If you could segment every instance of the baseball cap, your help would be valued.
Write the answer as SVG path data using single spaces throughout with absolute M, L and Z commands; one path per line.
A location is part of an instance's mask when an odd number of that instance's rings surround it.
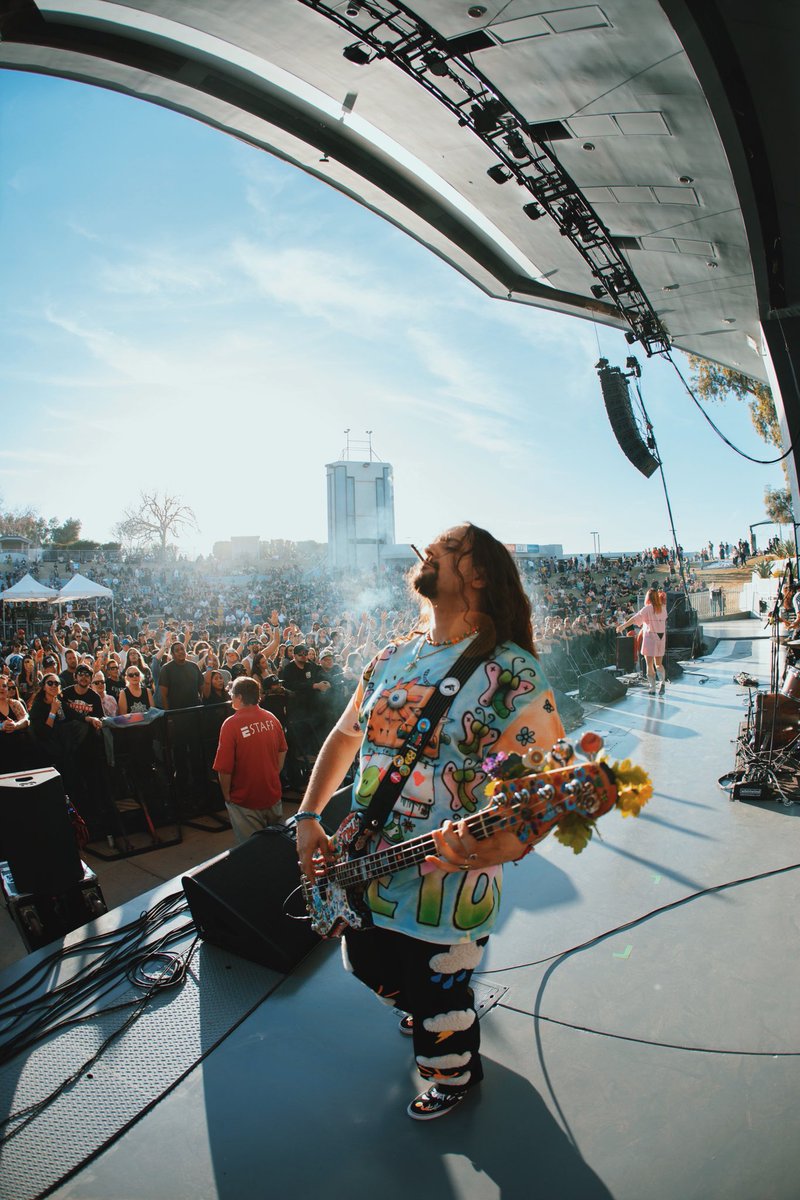
M 79 664 L 74 671 L 75 676 L 86 674 L 84 675 L 92 676 L 92 669 L 88 666 L 84 664 Z
M 308 645 L 301 643 L 294 646 L 294 653 L 308 653 Z

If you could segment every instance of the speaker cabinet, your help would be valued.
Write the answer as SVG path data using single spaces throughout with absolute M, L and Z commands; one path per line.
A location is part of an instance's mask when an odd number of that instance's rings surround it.
M 583 723 L 584 711 L 580 701 L 574 696 L 568 694 L 555 687 L 552 687 L 557 709 L 566 733 L 570 732 L 579 727 Z
M 183 876 L 182 883 L 198 933 L 204 940 L 284 974 L 289 972 L 320 940 L 307 921 L 294 919 L 286 911 L 299 915 L 305 913 L 302 898 L 296 891 L 301 885 L 295 840 L 290 830 L 277 825 L 255 833 L 243 843 Z
M 636 638 L 627 636 L 617 636 L 616 641 L 616 669 L 630 675 L 637 670 L 636 663 L 635 646 Z
M 686 595 L 682 592 L 670 591 L 667 595 L 667 631 L 692 628 L 697 625 L 697 615 L 692 606 L 688 603 Z
M 600 669 L 581 675 L 579 682 L 579 695 L 582 700 L 587 702 L 602 703 L 614 702 L 625 696 L 627 691 L 626 685 L 622 683 L 607 669 Z
M 19 892 L 52 896 L 61 894 L 81 883 L 84 877 L 84 870 L 67 806 L 66 795 L 61 777 L 54 768 L 44 768 L 18 774 L 0 775 L 0 857 L 7 861 Z

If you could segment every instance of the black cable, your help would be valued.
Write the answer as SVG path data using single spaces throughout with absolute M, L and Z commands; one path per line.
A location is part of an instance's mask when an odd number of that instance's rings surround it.
M 733 444 L 714 422 L 699 402 L 693 390 L 683 375 L 669 352 L 665 352 L 664 357 L 670 362 L 691 398 L 703 416 L 724 443 L 736 453 L 747 460 L 759 465 L 774 465 L 786 459 L 793 451 L 792 444 L 781 456 L 768 460 L 758 459 L 742 451 Z
M 10 1007 L 7 1001 L 5 1012 L 0 1012 L 0 1021 L 4 1022 L 12 1026 L 19 1017 L 29 1015 L 37 1007 L 49 1007 L 51 1012 L 74 996 L 79 995 L 82 990 L 90 988 L 93 983 L 99 983 L 109 974 L 117 975 L 131 957 L 144 948 L 148 931 L 145 923 L 139 928 L 137 937 L 127 949 L 127 942 L 131 939 L 126 937 L 106 948 L 90 966 L 80 968 L 76 974 L 34 999 L 29 999 L 15 1007 Z M 169 912 L 159 918 L 158 925 L 178 912 Z M 28 988 L 23 995 L 28 996 L 32 988 Z M 79 948 L 85 953 L 86 942 Z
M 596 945 L 614 935 L 629 930 L 646 921 L 704 896 L 800 869 L 800 862 L 711 886 L 668 903 L 572 947 L 539 959 L 520 963 L 473 972 L 474 975 L 495 975 L 545 964 L 567 957 Z
M 543 964 L 551 963 L 540 982 L 532 1013 L 500 1002 L 501 1006 L 530 1017 L 536 1022 L 536 1041 L 541 1069 L 553 1102 L 561 1118 L 566 1135 L 574 1142 L 575 1140 L 566 1117 L 558 1101 L 546 1066 L 538 1022 L 545 1022 L 604 1037 L 690 1052 L 757 1057 L 800 1057 L 800 1051 L 747 1051 L 669 1043 L 599 1030 L 592 1027 L 579 1025 L 541 1014 L 539 1008 L 546 987 L 553 972 L 570 956 L 596 945 L 620 932 L 624 932 L 654 917 L 682 906 L 701 897 L 800 869 L 800 862 L 779 868 L 775 868 L 706 888 L 654 909 L 643 915 L 596 936 L 567 950 L 534 961 L 473 973 L 477 975 L 493 975 Z
M 168 977 L 160 975 L 146 985 L 136 984 L 144 987 L 143 995 L 138 999 L 121 1003 L 83 1016 L 79 1021 L 95 1020 L 100 1017 L 132 1007 L 133 1011 L 123 1023 L 106 1037 L 94 1053 L 77 1068 L 48 1095 L 0 1120 L 0 1128 L 15 1122 L 14 1128 L 0 1136 L 0 1146 L 9 1141 L 29 1125 L 73 1084 L 90 1070 L 109 1046 L 132 1026 L 144 1011 L 149 1000 L 158 992 L 183 982 L 199 941 L 199 935 L 196 935 L 184 956 L 176 955 L 146 955 L 142 962 L 149 962 L 155 957 L 169 959 L 173 968 Z M 76 1025 L 79 1020 L 73 1020 L 64 1024 Z
M 672 1043 L 622 1034 L 573 1023 L 538 1013 L 531 1013 L 499 1000 L 497 1006 L 543 1022 L 609 1039 L 626 1041 L 644 1045 L 693 1053 L 700 1053 L 725 1056 L 788 1058 L 800 1057 L 800 1050 L 788 1051 L 777 1051 L 771 1050 L 757 1051 L 686 1045 L 682 1043 Z
M 102 934 L 91 937 L 79 944 L 51 954 L 4 991 L 5 1002 L 0 1005 L 0 1025 L 4 1029 L 0 1041 L 0 1063 L 9 1061 L 88 1009 L 96 1010 L 98 1001 L 118 984 L 119 978 L 155 956 L 166 954 L 166 948 L 195 929 L 192 922 L 183 923 L 163 933 L 162 926 L 188 909 L 184 893 L 174 893 L 112 935 Z M 31 997 L 34 988 L 46 984 L 46 973 L 74 953 L 85 954 L 88 947 L 101 950 L 90 965 L 80 968 L 73 976 L 40 995 Z M 181 976 L 171 955 L 166 958 L 169 970 L 158 974 L 164 985 L 173 977 L 177 983 Z

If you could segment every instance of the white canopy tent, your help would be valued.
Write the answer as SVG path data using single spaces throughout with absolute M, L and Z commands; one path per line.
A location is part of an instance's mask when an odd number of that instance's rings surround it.
M 57 596 L 56 603 L 60 605 L 86 599 L 108 599 L 111 605 L 112 627 L 114 622 L 114 606 L 112 590 L 77 572 L 68 583 L 63 586 Z
M 0 599 L 5 603 L 55 603 L 59 597 L 57 591 L 42 584 L 27 573 L 18 581 L 0 594 Z
M 0 593 L 0 599 L 3 603 L 3 633 L 5 637 L 7 604 L 33 604 L 45 603 L 56 604 L 58 599 L 58 592 L 54 589 L 46 587 L 27 573 L 12 586 Z

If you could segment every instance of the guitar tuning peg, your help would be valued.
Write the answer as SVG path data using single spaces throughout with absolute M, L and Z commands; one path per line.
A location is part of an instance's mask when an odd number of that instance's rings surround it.
M 604 740 L 601 735 L 593 731 L 587 731 L 582 736 L 579 743 L 580 748 L 583 754 L 589 759 L 594 760 L 603 748 L 604 744 Z
M 537 747 L 531 747 L 523 754 L 523 763 L 533 772 L 537 772 L 541 770 L 545 761 L 545 755 L 544 751 Z
M 572 759 L 575 753 L 573 745 L 565 739 L 561 738 L 554 745 L 551 752 L 552 758 L 556 764 L 563 766 L 567 765 Z

